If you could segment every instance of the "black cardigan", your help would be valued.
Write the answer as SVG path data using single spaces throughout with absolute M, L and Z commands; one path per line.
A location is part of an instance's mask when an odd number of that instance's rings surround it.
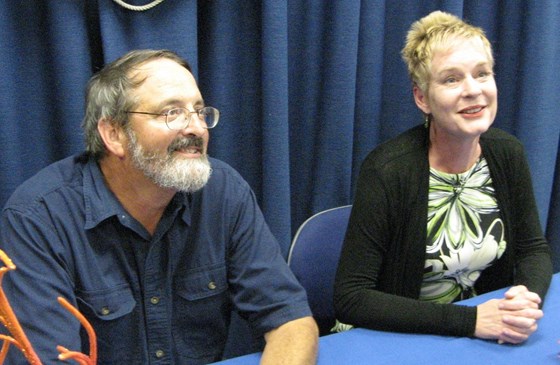
M 362 165 L 350 219 L 336 277 L 334 303 L 337 317 L 341 322 L 360 327 L 382 330 L 460 336 L 473 336 L 476 323 L 476 307 L 418 301 L 423 274 L 426 250 L 427 210 L 429 184 L 428 129 L 418 126 L 375 148 L 367 157 Z M 500 211 L 505 227 L 506 250 L 500 259 L 482 273 L 474 288 L 479 294 L 513 285 L 523 284 L 544 298 L 552 277 L 552 266 L 549 247 L 543 235 L 535 202 L 529 169 L 522 144 L 515 137 L 492 127 L 479 138 L 483 154 L 488 163 Z

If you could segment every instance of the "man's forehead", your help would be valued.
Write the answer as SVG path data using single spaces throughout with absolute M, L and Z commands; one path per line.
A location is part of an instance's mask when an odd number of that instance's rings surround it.
M 157 59 L 146 62 L 134 70 L 131 76 L 138 84 L 134 89 L 133 94 L 135 94 L 139 102 L 144 103 L 154 104 L 153 107 L 161 107 L 161 105 L 175 105 L 183 107 L 188 104 L 203 104 L 202 97 L 196 81 L 190 72 L 180 64 L 172 60 L 164 59 Z

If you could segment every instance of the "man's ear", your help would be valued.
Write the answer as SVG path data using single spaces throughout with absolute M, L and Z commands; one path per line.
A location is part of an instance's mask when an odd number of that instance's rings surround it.
M 119 158 L 124 157 L 126 138 L 123 128 L 116 123 L 106 118 L 103 118 L 98 121 L 97 128 L 99 133 L 109 153 L 114 155 Z
M 416 84 L 414 85 L 413 86 L 413 93 L 415 102 L 419 109 L 421 109 L 425 115 L 427 115 L 431 114 L 431 109 L 428 102 L 428 97 L 424 91 L 422 91 Z

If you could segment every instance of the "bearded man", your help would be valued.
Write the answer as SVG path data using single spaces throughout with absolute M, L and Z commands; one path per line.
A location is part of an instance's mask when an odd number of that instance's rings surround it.
M 4 288 L 31 343 L 44 364 L 58 364 L 56 345 L 85 353 L 89 351 L 88 337 L 75 318 L 56 302 L 60 295 L 80 310 L 92 325 L 98 337 L 98 364 L 204 364 L 222 359 L 232 312 L 236 311 L 249 322 L 256 336 L 264 336 L 265 344 L 261 363 L 313 364 L 316 358 L 318 330 L 307 303 L 306 295 L 284 261 L 277 243 L 266 224 L 251 189 L 238 173 L 225 163 L 207 156 L 209 130 L 218 124 L 219 110 L 205 104 L 188 63 L 172 52 L 165 50 L 136 50 L 128 53 L 105 67 L 89 81 L 86 96 L 86 110 L 83 125 L 86 141 L 86 152 L 54 163 L 20 186 L 8 201 L 1 218 L 2 248 L 18 267 L 4 279 Z M 25 364 L 25 358 L 13 347 L 8 353 L 8 364 Z

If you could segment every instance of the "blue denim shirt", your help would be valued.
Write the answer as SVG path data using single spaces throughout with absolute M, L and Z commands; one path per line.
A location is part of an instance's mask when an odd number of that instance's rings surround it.
M 56 346 L 89 353 L 88 337 L 78 321 L 58 304 L 56 297 L 63 296 L 79 309 L 94 327 L 98 340 L 98 364 L 202 364 L 220 359 L 225 345 L 232 310 L 236 310 L 250 322 L 257 337 L 287 321 L 311 315 L 305 293 L 285 263 L 277 243 L 266 224 L 252 191 L 239 174 L 223 162 L 211 158 L 213 172 L 208 183 L 202 190 L 191 195 L 178 193 L 169 204 L 153 236 L 125 210 L 106 185 L 97 163 L 83 155 L 70 157 L 49 166 L 18 188 L 3 210 L 1 220 L 1 246 L 18 268 L 6 274 L 3 287 L 30 341 L 44 364 L 58 364 Z M 12 345 L 7 360 L 8 364 L 27 364 L 19 350 Z

